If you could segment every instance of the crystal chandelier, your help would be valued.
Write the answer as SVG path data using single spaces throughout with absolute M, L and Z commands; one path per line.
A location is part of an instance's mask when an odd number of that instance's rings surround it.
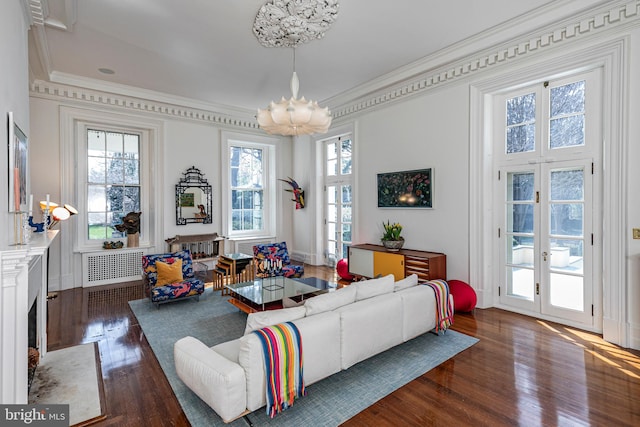
M 306 100 L 304 96 L 298 99 L 299 81 L 295 68 L 295 48 L 294 51 L 294 69 L 290 84 L 292 97 L 288 100 L 283 97 L 277 103 L 272 101 L 266 109 L 258 109 L 257 119 L 260 127 L 268 133 L 289 136 L 304 135 L 318 133 L 326 133 L 330 126 L 332 119 L 331 114 L 328 107 L 321 108 L 316 101 Z
M 255 20 L 253 30 L 260 43 L 266 47 L 293 47 L 293 73 L 290 85 L 292 96 L 288 101 L 284 96 L 278 103 L 272 101 L 266 109 L 258 109 L 257 119 L 259 126 L 269 134 L 277 134 L 287 136 L 293 136 L 327 132 L 331 124 L 332 118 L 328 107 L 321 108 L 316 101 L 308 101 L 303 97 L 298 99 L 299 81 L 295 68 L 295 47 L 300 44 L 322 38 L 325 32 L 336 19 L 338 11 L 338 0 L 271 0 L 262 6 Z

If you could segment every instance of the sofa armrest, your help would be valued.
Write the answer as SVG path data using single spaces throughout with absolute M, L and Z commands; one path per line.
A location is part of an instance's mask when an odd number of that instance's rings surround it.
M 245 373 L 241 366 L 229 360 L 208 347 L 203 343 L 195 338 L 188 336 L 177 341 L 174 345 L 174 356 L 176 371 L 179 377 L 185 384 L 217 413 L 225 422 L 229 422 L 243 415 L 246 410 L 246 384 Z

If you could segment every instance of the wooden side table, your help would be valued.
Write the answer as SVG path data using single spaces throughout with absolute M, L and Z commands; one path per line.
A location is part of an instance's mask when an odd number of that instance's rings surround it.
M 225 286 L 229 284 L 250 281 L 254 279 L 255 275 L 255 271 L 253 261 L 253 256 L 241 253 L 233 253 L 229 254 L 221 254 L 218 259 L 218 262 L 214 270 L 214 290 L 222 290 L 222 295 L 228 295 Z

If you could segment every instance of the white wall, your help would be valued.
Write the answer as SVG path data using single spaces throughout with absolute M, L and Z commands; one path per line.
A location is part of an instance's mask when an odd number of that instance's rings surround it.
M 453 85 L 445 90 L 433 92 L 367 115 L 358 120 L 358 134 L 355 141 L 357 156 L 355 160 L 358 186 L 355 196 L 359 214 L 355 221 L 354 242 L 379 244 L 383 231 L 382 222 L 387 220 L 402 223 L 405 248 L 447 253 L 447 271 L 449 279 L 468 280 L 468 243 L 469 239 L 468 220 L 468 186 L 469 178 L 468 155 L 468 111 L 469 99 L 467 86 Z M 394 209 L 377 207 L 377 187 L 376 174 L 380 173 L 419 169 L 433 168 L 433 209 Z
M 20 0 L 9 0 L 2 3 L 2 13 L 0 13 L 0 58 L 4 58 L 0 67 L 0 127 L 0 140 L 4 149 L 0 149 L 0 197 L 0 250 L 4 249 L 14 241 L 13 222 L 13 215 L 8 213 L 8 175 L 7 171 L 8 159 L 8 152 L 6 143 L 8 139 L 8 112 L 14 112 L 14 119 L 25 134 L 29 136 L 30 125 L 28 87 L 28 50 L 27 25 Z
M 382 232 L 381 222 L 388 220 L 400 222 L 404 227 L 405 247 L 447 253 L 448 278 L 470 281 L 470 236 L 483 231 L 470 228 L 475 219 L 470 216 L 470 184 L 475 180 L 470 174 L 471 133 L 470 88 L 476 81 L 498 80 L 518 62 L 513 60 L 473 73 L 466 77 L 440 84 L 418 94 L 355 114 L 353 119 L 340 120 L 336 124 L 351 123 L 357 130 L 355 141 L 356 192 L 355 243 L 377 243 Z M 640 85 L 636 76 L 640 75 L 640 30 L 627 28 L 595 35 L 589 38 L 566 42 L 548 53 L 536 52 L 523 58 L 520 64 L 533 64 L 547 60 L 562 61 L 575 55 L 577 50 L 602 45 L 615 40 L 623 40 L 625 44 L 623 67 L 610 67 L 618 74 L 606 76 L 604 84 L 606 96 L 614 96 L 614 108 L 620 106 L 623 123 L 619 133 L 617 123 L 607 122 L 616 115 L 605 110 L 605 135 L 616 135 L 617 141 L 605 141 L 605 145 L 621 147 L 624 166 L 608 159 L 611 169 L 602 171 L 608 182 L 617 181 L 619 170 L 623 171 L 615 199 L 622 199 L 627 212 L 620 216 L 615 212 L 606 217 L 617 224 L 603 224 L 606 230 L 620 230 L 621 234 L 614 237 L 626 247 L 623 271 L 604 277 L 620 277 L 622 283 L 596 283 L 595 286 L 606 287 L 603 313 L 607 320 L 617 330 L 613 331 L 605 324 L 605 338 L 629 347 L 640 348 L 640 240 L 631 239 L 633 227 L 640 228 L 640 168 L 634 164 L 640 156 Z M 434 167 L 434 210 L 388 209 L 376 208 L 376 173 L 415 169 L 424 167 Z M 491 283 L 471 283 L 477 287 L 494 292 Z M 614 91 L 619 81 L 624 87 L 622 99 Z M 604 264 L 605 272 L 618 267 Z M 605 234 L 602 239 L 610 242 L 613 236 Z M 483 140 L 481 135 L 474 140 Z
M 163 207 L 161 212 L 143 212 L 141 221 L 150 220 L 152 214 L 161 221 L 161 236 L 154 242 L 151 250 L 159 252 L 168 249 L 164 240 L 178 234 L 182 235 L 211 233 L 226 234 L 222 227 L 222 209 L 226 208 L 222 200 L 221 175 L 221 127 L 204 121 L 168 117 L 162 114 L 139 113 L 128 111 L 125 107 L 103 106 L 48 97 L 42 97 L 32 94 L 30 111 L 32 124 L 31 148 L 36 153 L 32 165 L 32 190 L 35 200 L 43 200 L 46 194 L 50 194 L 51 200 L 60 201 L 62 183 L 60 177 L 61 149 L 60 106 L 69 106 L 97 111 L 126 113 L 130 117 L 152 118 L 162 122 L 164 140 L 163 167 L 161 172 Z M 198 167 L 212 186 L 213 198 L 212 224 L 198 224 L 176 225 L 175 204 L 175 186 L 185 170 L 192 166 Z M 82 286 L 81 253 L 73 253 L 73 239 L 57 239 L 52 246 L 50 258 L 50 290 L 60 290 Z M 292 215 L 289 202 L 283 191 L 278 190 L 276 212 L 277 239 L 292 241 Z M 289 141 L 283 140 L 276 149 L 276 174 L 278 178 L 292 175 L 291 145 Z M 63 233 L 74 234 L 76 225 L 72 219 L 57 225 Z M 256 132 L 233 129 L 234 132 L 251 134 Z M 72 263 L 63 262 L 72 253 Z

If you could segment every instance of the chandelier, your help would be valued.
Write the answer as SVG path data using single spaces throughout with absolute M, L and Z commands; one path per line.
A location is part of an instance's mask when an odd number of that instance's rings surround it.
M 254 33 L 262 45 L 266 47 L 293 47 L 293 73 L 290 84 L 292 96 L 289 100 L 283 97 L 277 103 L 272 101 L 266 109 L 258 109 L 257 120 L 260 127 L 268 133 L 289 136 L 293 136 L 327 132 L 331 124 L 332 118 L 328 107 L 321 108 L 316 101 L 307 101 L 304 97 L 298 98 L 299 81 L 295 68 L 295 48 L 299 44 L 323 37 L 325 32 L 336 19 L 338 10 L 338 0 L 272 0 L 262 6 L 255 20 L 253 28 Z
M 293 96 L 288 100 L 283 97 L 277 103 L 272 101 L 266 109 L 258 109 L 257 119 L 260 127 L 268 133 L 289 136 L 305 135 L 316 133 L 326 133 L 330 126 L 332 119 L 331 114 L 328 107 L 321 108 L 316 101 L 307 101 L 304 96 L 298 99 L 299 81 L 295 68 L 295 48 L 294 51 L 294 69 L 290 84 L 290 88 Z

